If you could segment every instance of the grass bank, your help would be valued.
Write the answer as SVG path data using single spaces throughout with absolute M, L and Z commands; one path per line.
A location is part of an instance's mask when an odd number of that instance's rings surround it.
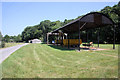
M 23 43 L 5 43 L 5 47 L 3 48 L 15 46 L 21 44 L 25 44 Z
M 76 50 L 69 50 L 66 48 L 59 47 L 47 45 L 45 44 L 30 44 L 21 48 L 15 52 L 8 58 L 2 63 L 2 67 L 3 75 L 4 78 L 114 78 L 118 77 L 118 49 L 117 45 L 115 50 L 111 49 L 111 45 L 101 45 L 99 46 L 104 46 L 104 48 L 109 48 L 109 50 L 97 51 L 86 51 L 82 50 L 81 52 L 77 52 Z

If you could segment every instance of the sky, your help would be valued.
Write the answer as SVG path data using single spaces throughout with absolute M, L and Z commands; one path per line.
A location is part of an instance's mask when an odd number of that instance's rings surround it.
M 40 22 L 45 20 L 56 21 L 58 20 L 63 21 L 66 19 L 74 19 L 81 15 L 84 15 L 92 11 L 99 11 L 105 7 L 106 6 L 113 6 L 119 2 L 2 2 L 2 26 L 1 31 L 3 36 L 7 34 L 7 35 L 12 36 L 16 35 L 21 34 L 25 27 L 26 28 L 28 26 L 33 26 L 39 24 Z

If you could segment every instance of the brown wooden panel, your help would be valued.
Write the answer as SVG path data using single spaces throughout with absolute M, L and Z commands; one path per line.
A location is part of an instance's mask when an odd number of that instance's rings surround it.
M 98 25 L 102 24 L 102 16 L 99 14 L 94 14 L 94 23 Z

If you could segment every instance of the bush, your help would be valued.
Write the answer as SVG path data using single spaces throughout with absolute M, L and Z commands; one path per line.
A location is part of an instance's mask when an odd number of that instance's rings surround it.
M 0 48 L 4 48 L 5 46 L 5 42 L 3 41 L 1 41 Z

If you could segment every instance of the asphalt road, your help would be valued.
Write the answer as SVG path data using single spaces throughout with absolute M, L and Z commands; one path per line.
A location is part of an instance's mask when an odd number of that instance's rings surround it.
M 20 48 L 30 43 L 24 43 L 26 44 L 17 45 L 15 46 L 2 49 L 0 49 L 0 64 L 7 58 L 14 52 Z

